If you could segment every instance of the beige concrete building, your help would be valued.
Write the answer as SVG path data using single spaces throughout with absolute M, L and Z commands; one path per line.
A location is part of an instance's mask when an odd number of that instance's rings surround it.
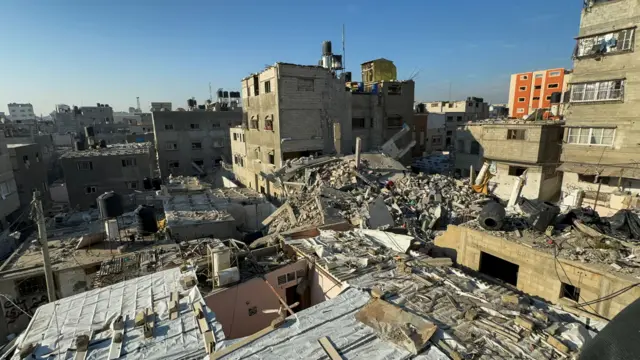
M 335 153 L 349 153 L 352 149 L 350 93 L 345 90 L 345 80 L 322 66 L 312 66 L 277 63 L 261 72 L 242 79 L 243 127 L 230 130 L 232 147 L 233 168 L 237 179 L 246 186 L 265 194 L 278 195 L 269 182 L 260 173 L 268 174 L 281 166 L 288 160 L 305 156 Z
M 566 128 L 561 159 L 563 163 L 559 169 L 564 172 L 562 188 L 563 205 L 574 206 L 584 194 L 583 206 L 596 206 L 600 215 L 606 215 L 632 205 L 640 192 L 640 169 L 637 164 L 640 154 L 640 123 L 637 118 L 640 107 L 640 53 L 635 50 L 635 32 L 640 20 L 640 3 L 636 0 L 590 1 L 582 11 L 580 28 L 575 55 L 573 78 L 570 84 L 570 103 L 566 112 Z
M 430 113 L 436 113 L 445 114 L 445 142 L 444 147 L 447 148 L 455 145 L 456 128 L 470 121 L 475 121 L 489 118 L 489 105 L 485 102 L 483 98 L 472 97 L 468 97 L 467 100 L 457 101 L 445 101 L 425 102 L 426 110 Z
M 9 224 L 6 218 L 20 207 L 20 202 L 16 184 L 13 172 L 12 163 L 4 134 L 0 131 L 0 234 L 7 229 Z
M 553 200 L 559 195 L 562 178 L 560 174 L 556 169 L 560 153 L 563 129 L 561 122 L 554 121 L 522 122 L 501 122 L 497 121 L 469 124 L 458 131 L 456 146 L 456 172 L 464 176 L 469 176 L 471 164 L 477 172 L 486 160 L 490 163 L 489 171 L 492 176 L 489 183 L 489 190 L 502 200 L 507 201 L 510 196 L 514 185 L 520 176 L 525 176 L 525 183 L 520 196 L 530 199 Z

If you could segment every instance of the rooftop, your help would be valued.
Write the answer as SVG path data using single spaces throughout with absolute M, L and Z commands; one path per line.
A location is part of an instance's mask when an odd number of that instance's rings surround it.
M 195 194 L 174 195 L 164 201 L 164 209 L 168 227 L 178 225 L 182 226 L 186 225 L 213 222 L 232 221 L 235 219 L 226 211 L 230 201 L 207 193 L 199 193 Z
M 100 156 L 120 156 L 125 155 L 148 154 L 152 145 L 149 141 L 142 143 L 135 143 L 117 144 L 109 145 L 105 148 L 88 149 L 79 151 L 74 150 L 62 154 L 59 158 L 78 158 Z
M 39 307 L 18 343 L 18 349 L 27 349 L 33 343 L 32 353 L 36 358 L 65 359 L 69 357 L 93 359 L 201 359 L 206 357 L 204 327 L 212 331 L 210 340 L 219 341 L 224 339 L 222 328 L 211 311 L 207 308 L 197 287 L 185 287 L 186 279 L 196 276 L 193 270 L 182 271 L 175 268 L 72 296 Z M 86 335 L 88 344 L 84 355 L 77 339 Z M 137 326 L 139 312 L 147 310 L 151 315 L 142 318 L 142 323 Z M 176 297 L 177 304 L 174 312 L 170 299 Z M 202 309 L 202 318 L 196 314 L 194 307 Z M 121 342 L 112 341 L 119 335 L 123 337 Z M 16 352 L 12 359 L 17 360 L 21 358 Z M 118 316 L 122 321 L 122 329 L 118 325 Z M 145 333 L 149 327 L 151 333 Z
M 464 126 L 488 126 L 497 125 L 520 126 L 560 126 L 564 125 L 564 121 L 558 120 L 546 120 L 528 121 L 520 119 L 487 119 L 485 120 L 474 120 L 476 121 L 466 123 Z

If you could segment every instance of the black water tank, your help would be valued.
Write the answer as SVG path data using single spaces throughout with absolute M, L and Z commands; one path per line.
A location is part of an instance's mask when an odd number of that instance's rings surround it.
M 152 188 L 152 182 L 150 178 L 146 177 L 143 180 L 143 188 L 146 190 L 151 190 Z
M 351 82 L 352 80 L 352 73 L 350 72 L 345 72 L 345 82 Z
M 85 144 L 85 142 L 81 140 L 78 140 L 74 142 L 74 150 L 78 151 L 82 151 L 86 149 Z
M 98 208 L 100 212 L 101 218 L 105 219 L 112 218 L 122 215 L 124 211 L 123 210 L 122 200 L 120 196 L 115 192 L 111 191 L 101 195 L 97 198 L 97 202 Z
M 504 206 L 499 203 L 495 202 L 490 202 L 483 207 L 478 216 L 478 221 L 481 227 L 488 230 L 499 230 L 502 228 L 506 214 Z
M 559 104 L 561 101 L 562 93 L 560 92 L 555 92 L 551 94 L 550 103 L 553 104 Z
M 543 202 L 537 206 L 537 210 L 530 215 L 527 220 L 531 227 L 535 230 L 541 232 L 545 232 L 548 226 L 553 225 L 556 218 L 560 211 L 559 207 L 551 203 L 547 202 Z
M 224 97 L 223 96 L 223 91 L 221 90 L 217 90 L 217 94 L 216 92 L 218 98 Z
M 145 205 L 140 205 L 135 211 L 137 222 L 137 228 L 138 234 L 143 235 L 148 235 L 154 233 L 158 231 L 157 221 L 155 215 L 155 211 L 153 207 Z
M 425 113 L 426 108 L 424 103 L 418 103 L 416 106 L 416 112 L 419 113 Z
M 105 140 L 103 138 L 101 141 L 100 139 L 99 146 L 101 148 L 107 148 L 107 144 Z
M 332 54 L 332 46 L 331 41 L 323 41 L 322 45 L 322 49 L 323 55 L 328 55 Z
M 161 190 L 161 186 L 162 182 L 160 178 L 156 178 L 152 179 L 152 185 L 154 190 Z
M 88 126 L 86 127 L 85 128 L 85 134 L 87 138 L 90 137 L 94 137 L 95 135 L 94 128 L 92 126 Z
M 224 91 L 223 93 L 223 97 L 226 98 L 230 97 L 229 96 L 229 92 L 228 91 Z

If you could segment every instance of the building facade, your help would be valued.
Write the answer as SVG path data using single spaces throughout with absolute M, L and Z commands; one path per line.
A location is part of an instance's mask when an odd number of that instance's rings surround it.
M 563 145 L 560 170 L 564 172 L 562 188 L 564 205 L 573 206 L 579 204 L 595 207 L 601 215 L 613 214 L 620 209 L 637 205 L 637 197 L 640 192 L 640 170 L 636 163 L 640 156 L 640 123 L 637 118 L 640 107 L 640 52 L 636 51 L 635 32 L 640 22 L 640 2 L 636 0 L 588 1 L 582 11 L 580 28 L 575 55 L 573 76 L 570 85 L 570 102 L 565 114 L 566 128 Z
M 489 118 L 489 105 L 485 102 L 483 98 L 473 97 L 468 97 L 467 100 L 457 101 L 439 101 L 422 103 L 426 106 L 426 112 L 432 113 L 445 114 L 445 141 L 444 145 L 445 149 L 455 145 L 456 129 L 461 126 L 470 121 L 483 120 Z
M 484 163 L 488 163 L 491 176 L 489 183 L 489 190 L 503 201 L 507 201 L 518 178 L 524 176 L 524 185 L 520 195 L 529 199 L 538 199 L 548 201 L 556 200 L 559 195 L 562 182 L 562 174 L 556 170 L 560 155 L 563 130 L 562 123 L 557 121 L 539 121 L 537 122 L 493 122 L 469 124 L 459 129 L 456 142 L 455 173 L 464 176 L 469 176 L 472 165 L 477 174 Z
M 58 134 L 76 133 L 80 133 L 84 131 L 84 127 L 89 126 L 94 126 L 114 123 L 114 113 L 112 108 L 107 104 L 103 104 L 97 103 L 96 106 L 84 106 L 80 107 L 76 106 L 71 107 L 67 105 L 61 104 L 56 106 L 56 111 L 52 114 L 57 130 Z
M 151 102 L 150 111 L 151 112 L 168 111 L 172 111 L 172 103 L 170 102 Z
M 335 153 L 349 153 L 352 149 L 350 92 L 345 91 L 345 82 L 343 77 L 337 77 L 329 70 L 320 66 L 312 66 L 278 63 L 257 74 L 242 79 L 242 88 L 243 116 L 241 129 L 232 129 L 231 132 L 245 141 L 232 140 L 235 177 L 246 186 L 265 194 L 277 195 L 271 184 L 261 173 L 270 173 L 281 166 L 288 160 L 305 156 Z M 237 149 L 244 146 L 244 150 Z
M 436 113 L 424 113 L 416 112 L 414 116 L 412 139 L 416 141 L 416 145 L 412 149 L 412 155 L 415 157 L 425 156 L 434 151 L 440 151 L 444 150 L 445 129 L 445 115 Z
M 35 143 L 29 143 L 27 144 L 8 144 L 8 149 L 19 196 L 20 207 L 24 209 L 28 208 L 33 198 L 33 191 L 40 191 L 44 209 L 48 206 L 49 201 L 48 178 L 48 168 L 41 149 L 40 145 Z
M 162 111 L 152 112 L 154 139 L 160 173 L 163 178 L 173 175 L 196 175 L 211 174 L 219 169 L 222 161 L 231 163 L 231 146 L 229 129 L 242 124 L 242 113 L 239 109 L 231 111 Z
M 99 195 L 109 191 L 114 191 L 121 195 L 131 194 L 138 190 L 143 189 L 143 181 L 145 177 L 154 177 L 155 164 L 151 143 L 135 143 L 133 144 L 118 144 L 103 148 L 91 149 L 79 151 L 71 151 L 61 155 L 60 161 L 64 174 L 70 204 L 71 208 L 86 209 L 96 206 L 96 200 Z
M 33 105 L 29 103 L 8 103 L 9 114 L 11 118 L 12 122 L 16 122 L 18 123 L 24 121 L 35 120 L 35 115 Z
M 551 109 L 552 104 L 562 103 L 567 89 L 567 84 L 570 79 L 571 71 L 561 68 L 550 69 L 531 72 L 527 72 L 511 75 L 508 106 L 509 110 L 509 116 L 513 118 L 524 118 L 528 116 L 536 109 Z M 552 98 L 553 93 L 559 93 L 562 95 L 557 100 Z
M 0 131 L 0 233 L 8 228 L 7 216 L 8 216 L 20 208 L 20 201 L 17 189 L 17 185 L 14 177 L 13 170 L 8 148 L 5 139 L 4 134 Z

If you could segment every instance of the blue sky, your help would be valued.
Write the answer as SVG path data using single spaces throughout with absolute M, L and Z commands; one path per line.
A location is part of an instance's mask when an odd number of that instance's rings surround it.
M 479 96 L 494 102 L 506 102 L 511 73 L 556 67 L 571 67 L 571 54 L 578 29 L 582 0 L 540 0 L 533 2 L 518 0 L 397 0 L 393 1 L 365 0 L 322 1 L 296 0 L 205 1 L 127 0 L 100 1 L 96 0 L 2 0 L 0 4 L 0 42 L 3 50 L 0 59 L 0 111 L 7 111 L 5 103 L 14 102 L 32 102 L 37 113 L 49 114 L 57 103 L 76 104 L 109 103 L 119 111 L 135 105 L 137 95 L 146 109 L 150 101 L 171 101 L 181 107 L 190 96 L 202 101 L 208 98 L 209 81 L 213 88 L 238 89 L 241 78 L 278 61 L 314 65 L 320 57 L 322 40 L 333 40 L 334 53 L 340 51 L 342 23 L 346 26 L 346 63 L 356 79 L 360 79 L 359 63 L 381 56 L 395 61 L 400 79 L 416 73 L 416 101 L 448 99 L 450 83 L 452 98 Z

